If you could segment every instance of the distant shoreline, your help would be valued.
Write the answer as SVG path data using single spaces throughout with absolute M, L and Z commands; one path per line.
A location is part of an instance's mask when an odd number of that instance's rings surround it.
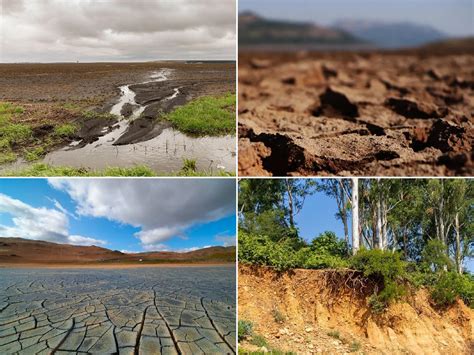
M 78 264 L 70 263 L 72 264 L 64 263 L 57 264 L 33 263 L 0 263 L 0 269 L 26 269 L 30 268 L 49 269 L 118 269 L 141 268 L 146 268 L 155 267 L 160 268 L 183 267 L 211 267 L 230 266 L 235 265 L 235 262 L 209 263 L 187 263 L 183 262 L 183 263 L 116 263 L 98 263 Z

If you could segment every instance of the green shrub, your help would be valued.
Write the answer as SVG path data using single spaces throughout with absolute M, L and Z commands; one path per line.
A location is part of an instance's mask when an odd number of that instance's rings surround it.
M 330 336 L 336 339 L 339 339 L 340 341 L 341 337 L 340 332 L 338 331 L 330 331 L 326 334 L 328 334 L 328 336 Z
M 325 231 L 325 232 L 314 238 L 311 243 L 311 249 L 320 254 L 326 254 L 336 256 L 344 257 L 348 255 L 348 247 L 345 241 L 341 240 L 337 238 L 335 233 L 330 231 Z
M 303 265 L 304 268 L 313 269 L 317 269 L 332 268 L 330 269 L 344 268 L 349 265 L 348 261 L 340 257 L 326 254 L 317 254 L 313 252 L 305 261 Z
M 432 288 L 431 297 L 436 304 L 442 306 L 446 306 L 454 303 L 457 298 L 461 298 L 466 304 L 472 308 L 474 305 L 474 283 L 472 279 L 469 275 L 461 275 L 454 272 L 443 272 Z
M 244 320 L 239 320 L 238 323 L 238 340 L 239 342 L 253 335 L 253 326 L 252 322 Z
M 396 252 L 377 250 L 369 250 L 361 249 L 351 260 L 352 267 L 363 272 L 364 276 L 368 277 L 376 282 L 381 286 L 381 290 L 372 295 L 369 304 L 374 312 L 379 312 L 387 306 L 391 302 L 399 299 L 405 292 L 405 287 L 398 282 L 406 276 L 406 264 L 400 259 L 400 255 Z

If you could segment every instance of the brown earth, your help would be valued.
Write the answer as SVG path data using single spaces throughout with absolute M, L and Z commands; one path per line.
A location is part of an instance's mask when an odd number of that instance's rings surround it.
M 459 54 L 433 55 L 437 51 L 432 47 L 426 47 L 419 51 L 392 52 L 272 53 L 243 52 L 239 57 L 239 174 L 246 176 L 326 175 L 405 176 L 435 176 L 472 175 L 474 171 L 474 155 L 473 151 L 474 133 L 474 53 Z
M 165 252 L 125 253 L 96 246 L 79 246 L 18 238 L 0 238 L 0 265 L 43 265 L 72 264 L 78 265 L 83 264 L 109 264 L 114 265 L 118 264 L 151 263 L 212 263 L 235 262 L 235 247 L 211 247 L 183 253 L 173 252 Z
M 474 312 L 461 301 L 445 309 L 438 309 L 431 304 L 426 290 L 413 291 L 404 302 L 393 304 L 382 314 L 373 314 L 367 304 L 367 296 L 373 292 L 373 285 L 364 284 L 355 272 L 328 270 L 295 270 L 279 274 L 270 268 L 260 267 L 252 267 L 240 265 L 238 284 L 239 320 L 248 320 L 254 323 L 254 332 L 263 336 L 273 348 L 300 353 L 341 354 L 351 352 L 369 354 L 472 354 L 474 347 Z M 246 342 L 239 344 L 244 349 L 257 350 Z

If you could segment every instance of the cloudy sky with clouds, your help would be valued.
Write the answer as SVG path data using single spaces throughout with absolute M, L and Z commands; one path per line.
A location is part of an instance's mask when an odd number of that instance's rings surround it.
M 7 62 L 105 61 L 141 61 L 169 59 L 235 59 L 235 25 L 235 0 L 35 0 L 0 0 L 0 38 L 0 62 Z
M 235 246 L 235 181 L 231 179 L 146 179 L 8 179 L 3 181 L 0 190 L 0 237 L 17 237 L 80 245 L 100 245 L 115 250 L 136 251 L 169 250 L 185 251 L 212 245 Z

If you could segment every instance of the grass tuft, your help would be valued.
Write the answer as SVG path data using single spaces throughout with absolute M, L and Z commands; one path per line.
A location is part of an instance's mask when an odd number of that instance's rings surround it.
M 208 96 L 199 98 L 188 103 L 163 116 L 163 118 L 172 122 L 175 128 L 184 133 L 195 136 L 203 136 L 207 135 L 214 136 L 230 134 L 235 134 L 235 116 L 236 94 L 227 94 L 225 95 L 216 97 Z
M 54 129 L 54 134 L 59 137 L 73 137 L 76 133 L 78 128 L 76 125 L 72 124 L 62 124 L 64 125 L 56 126 Z

